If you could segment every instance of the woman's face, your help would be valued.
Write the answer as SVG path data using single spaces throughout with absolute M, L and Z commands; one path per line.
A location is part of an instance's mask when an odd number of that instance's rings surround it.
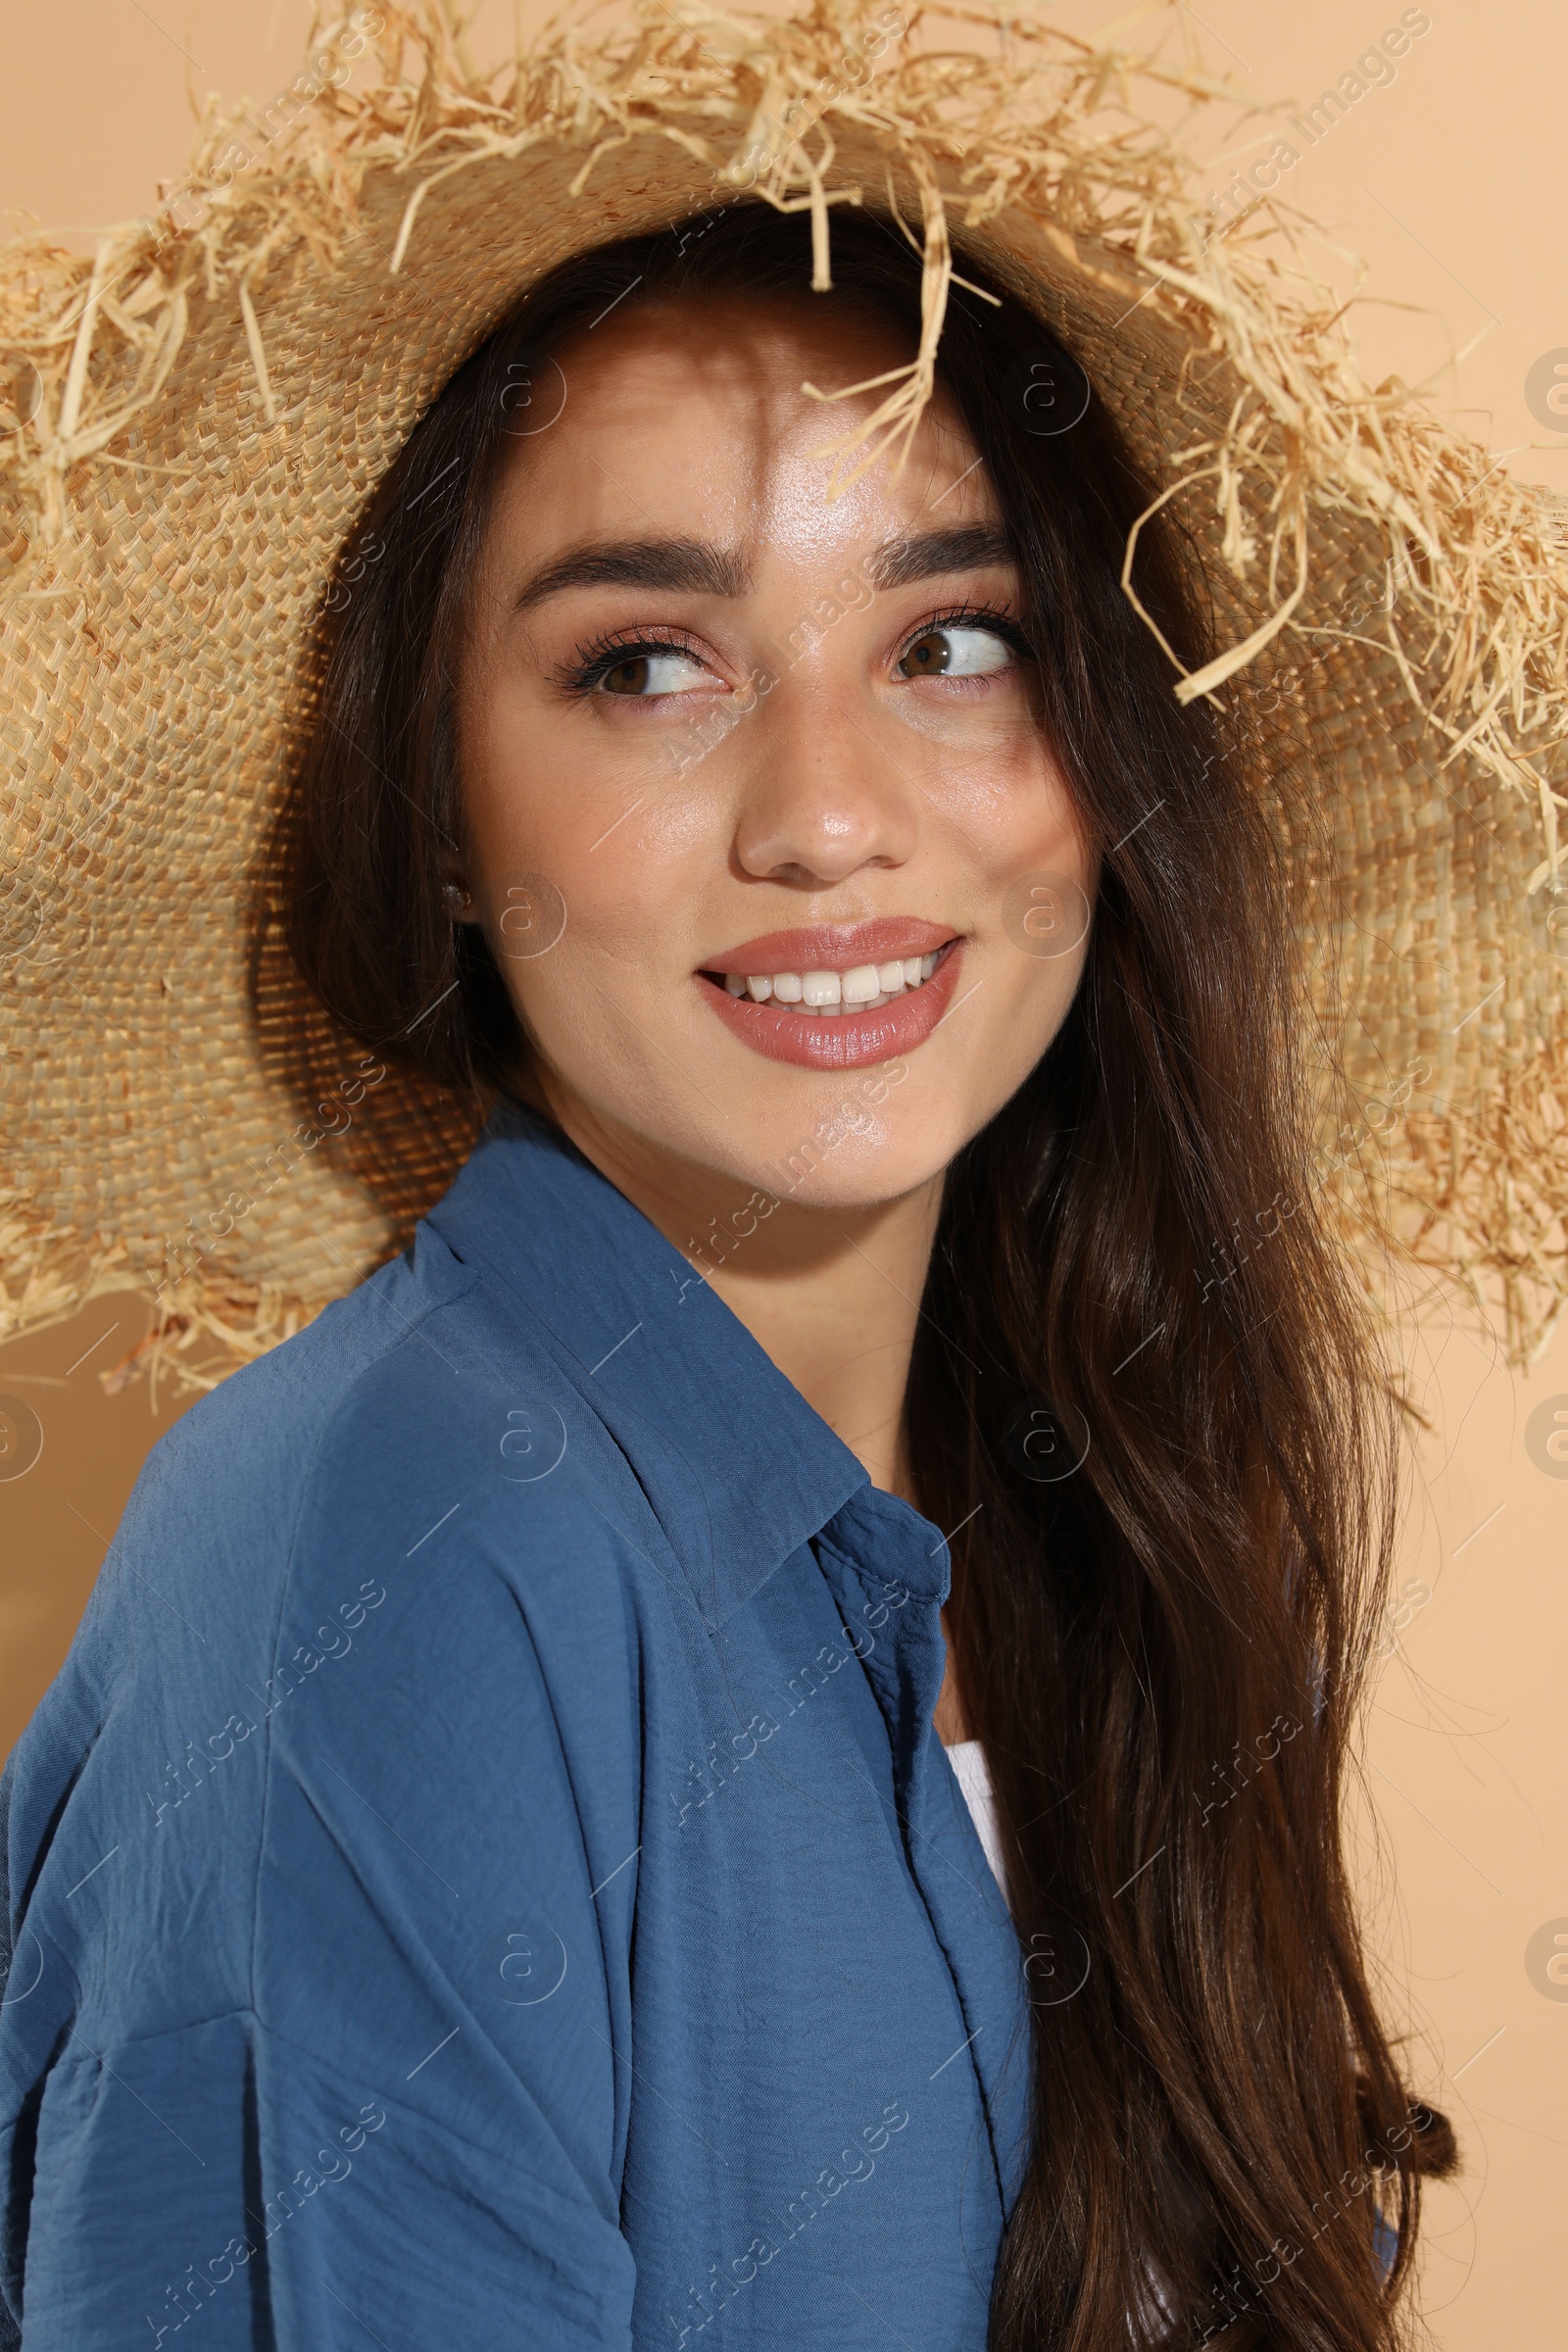
M 906 359 L 888 330 L 803 296 L 797 304 L 692 303 L 614 314 L 563 348 L 520 423 L 482 551 L 459 685 L 464 877 L 538 1057 L 550 1107 L 591 1155 L 652 1172 L 678 1163 L 807 1204 L 869 1207 L 928 1184 L 1017 1088 L 1060 1026 L 1081 972 L 1093 876 L 1077 813 L 1038 723 L 1036 675 L 1020 631 L 1021 595 L 986 472 L 950 409 L 929 408 L 902 473 L 883 458 L 830 504 L 831 460 L 817 451 L 860 419 L 882 393 L 826 405 L 806 395 L 878 376 Z

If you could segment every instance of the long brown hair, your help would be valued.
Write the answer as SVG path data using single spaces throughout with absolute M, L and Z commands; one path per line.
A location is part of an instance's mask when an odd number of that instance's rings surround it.
M 1286 791 L 1291 749 L 1172 698 L 1170 664 L 1118 584 L 1127 529 L 1155 492 L 1097 398 L 1069 432 L 1038 434 L 1022 403 L 1043 331 L 1016 299 L 992 307 L 956 289 L 942 344 L 941 379 L 991 472 L 1024 584 L 1049 733 L 1102 863 L 1086 968 L 1069 1018 L 1038 1068 L 951 1169 L 905 1408 L 921 1506 L 958 1540 L 950 1622 L 972 1716 L 991 1761 L 1032 2009 L 1035 2131 L 993 2288 L 995 2352 L 1082 2352 L 1220 2338 L 1234 2351 L 1372 2352 L 1398 2339 L 1396 2293 L 1413 2255 L 1421 2177 L 1454 2160 L 1447 2125 L 1407 2097 L 1368 1986 L 1342 1846 L 1340 1795 L 1392 1549 L 1395 1428 L 1350 1285 L 1316 1217 L 1282 855 L 1267 805 Z M 436 1121 L 516 1082 L 525 1047 L 484 941 L 442 908 L 440 847 L 458 836 L 451 687 L 468 579 L 522 403 L 549 402 L 550 353 L 636 280 L 635 298 L 795 295 L 808 259 L 808 223 L 743 201 L 713 219 L 580 255 L 540 282 L 434 401 L 351 538 L 313 644 L 292 793 L 276 846 L 275 927 L 333 1026 L 404 1063 Z M 834 294 L 810 298 L 873 309 L 915 342 L 919 268 L 894 225 L 868 213 L 833 215 Z M 1213 637 L 1201 573 L 1168 509 L 1141 537 L 1139 596 L 1189 667 L 1205 660 Z

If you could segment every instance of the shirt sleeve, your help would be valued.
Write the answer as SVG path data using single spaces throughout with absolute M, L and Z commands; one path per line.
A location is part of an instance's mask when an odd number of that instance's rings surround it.
M 70 1665 L 7 1768 L 1 1804 L 12 1967 L 0 2027 L 0 2160 L 6 2171 L 4 2298 L 26 2352 L 185 2351 L 361 2352 L 374 2344 L 445 2352 L 628 2347 L 635 2266 L 617 2222 L 627 2087 L 630 1927 L 634 1861 L 637 1765 L 627 1628 L 613 1574 L 579 1543 L 570 1580 L 559 1573 L 575 1526 L 566 1494 L 464 1489 L 461 1446 L 438 1449 L 464 1506 L 428 1542 L 429 1481 L 347 1429 L 317 1458 L 270 1601 L 258 1558 L 238 1534 L 234 1506 L 193 1512 L 189 1474 L 172 1480 L 178 1508 L 132 1509 Z M 407 1431 L 407 1398 L 381 1396 L 373 1426 Z

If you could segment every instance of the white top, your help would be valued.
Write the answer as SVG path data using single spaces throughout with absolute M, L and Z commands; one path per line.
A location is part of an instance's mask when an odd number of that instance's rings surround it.
M 1005 1898 L 1008 1891 L 1003 1863 L 993 1789 L 982 1744 L 973 1740 L 946 1745 L 945 1753 L 954 1770 L 976 1828 L 990 1867 Z

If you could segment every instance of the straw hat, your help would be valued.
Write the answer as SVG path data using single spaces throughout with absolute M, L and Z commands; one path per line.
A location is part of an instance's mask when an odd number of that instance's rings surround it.
M 303 74 L 266 109 L 207 115 L 188 175 L 152 216 L 106 235 L 92 264 L 28 234 L 0 259 L 0 1002 L 4 1002 L 0 1333 L 34 1326 L 127 1282 L 158 1293 L 163 1342 L 213 1367 L 268 1347 L 395 1250 L 471 1141 L 475 1117 L 344 1038 L 327 1099 L 307 1115 L 285 1080 L 290 1034 L 320 1025 L 268 929 L 263 859 L 302 645 L 358 514 L 421 412 L 532 277 L 583 245 L 675 221 L 750 191 L 813 212 L 821 280 L 838 203 L 896 204 L 923 250 L 924 342 L 872 431 L 898 439 L 927 397 L 956 232 L 1070 346 L 1203 553 L 1225 653 L 1172 692 L 1304 715 L 1318 746 L 1312 795 L 1333 820 L 1332 868 L 1289 789 L 1265 777 L 1296 866 L 1298 918 L 1320 1019 L 1323 1196 L 1376 1272 L 1395 1234 L 1406 1255 L 1506 1297 L 1509 1351 L 1526 1361 L 1568 1293 L 1563 1221 L 1568 1196 L 1568 860 L 1560 877 L 1556 817 L 1568 773 L 1568 564 L 1562 502 L 1511 481 L 1392 381 L 1366 386 L 1284 186 L 1236 220 L 1161 128 L 1183 106 L 1248 110 L 1192 56 L 1142 57 L 976 6 L 952 11 L 950 52 L 892 7 L 824 0 L 786 21 L 654 0 L 599 31 L 568 18 L 492 74 L 472 61 L 452 0 L 318 21 Z

